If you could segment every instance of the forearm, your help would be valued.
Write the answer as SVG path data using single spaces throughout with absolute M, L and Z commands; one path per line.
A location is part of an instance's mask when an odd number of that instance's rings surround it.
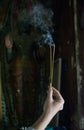
M 52 118 L 51 117 L 44 114 L 40 115 L 42 116 L 31 126 L 36 130 L 44 130 L 47 126 L 51 120 Z

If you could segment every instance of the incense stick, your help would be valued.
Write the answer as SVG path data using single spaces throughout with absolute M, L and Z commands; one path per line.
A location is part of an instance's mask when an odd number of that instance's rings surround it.
M 51 49 L 51 45 L 50 48 L 50 86 L 52 86 L 51 81 L 51 74 L 52 62 L 52 56 Z
M 51 87 L 53 82 L 53 78 L 54 66 L 54 62 L 55 50 L 55 44 L 52 49 L 51 45 L 50 48 L 50 87 Z

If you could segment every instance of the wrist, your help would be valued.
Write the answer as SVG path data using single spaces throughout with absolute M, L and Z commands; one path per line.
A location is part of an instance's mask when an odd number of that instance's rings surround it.
M 35 130 L 44 130 L 50 122 L 52 118 L 50 116 L 45 114 L 46 113 L 42 113 L 42 115 L 40 117 L 32 126 Z
M 46 124 L 50 124 L 48 123 L 52 120 L 53 116 L 52 113 L 47 113 L 43 112 L 41 116 L 42 120 L 46 121 Z

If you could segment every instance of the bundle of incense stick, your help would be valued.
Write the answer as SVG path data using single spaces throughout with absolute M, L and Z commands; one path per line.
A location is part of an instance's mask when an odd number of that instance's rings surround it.
M 55 44 L 52 46 L 50 46 L 50 87 L 52 87 L 53 80 L 53 76 L 54 66 L 54 62 L 55 50 Z

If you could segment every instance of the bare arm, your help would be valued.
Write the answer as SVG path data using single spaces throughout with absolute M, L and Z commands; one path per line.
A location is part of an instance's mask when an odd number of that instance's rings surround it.
M 64 100 L 61 95 L 55 88 L 51 87 L 49 87 L 49 89 L 46 101 L 45 101 L 43 114 L 41 116 L 32 126 L 35 130 L 44 130 L 55 115 L 57 112 L 63 109 L 64 101 Z

